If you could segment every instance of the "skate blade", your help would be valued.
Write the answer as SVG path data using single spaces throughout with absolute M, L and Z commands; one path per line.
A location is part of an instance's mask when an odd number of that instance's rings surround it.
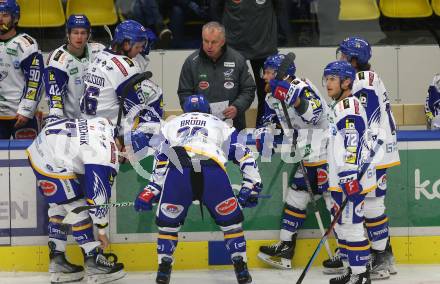
M 389 272 L 391 275 L 395 275 L 397 274 L 397 270 L 395 265 L 393 264 L 389 266 Z
M 346 268 L 342 267 L 340 268 L 324 268 L 323 270 L 323 274 L 330 275 L 334 275 L 343 274 L 345 269 Z
M 281 269 L 287 270 L 292 268 L 291 261 L 291 260 L 286 259 L 278 257 L 273 257 L 265 254 L 261 252 L 259 252 L 257 256 L 264 262 L 276 268 Z
M 81 281 L 84 277 L 84 271 L 79 271 L 81 272 L 72 273 L 52 272 L 50 274 L 50 278 L 51 284 L 66 283 L 77 282 Z
M 126 272 L 123 270 L 122 270 L 109 274 L 99 274 L 91 275 L 87 276 L 87 283 L 90 284 L 98 284 L 109 283 L 120 279 L 126 276 Z
M 370 279 L 373 280 L 383 280 L 388 279 L 390 278 L 390 274 L 388 270 L 382 270 L 378 271 L 371 271 L 370 274 Z

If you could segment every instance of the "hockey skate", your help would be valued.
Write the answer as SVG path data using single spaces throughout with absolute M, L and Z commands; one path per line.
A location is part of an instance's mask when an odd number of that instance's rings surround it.
M 96 249 L 85 255 L 85 265 L 86 269 L 87 283 L 91 284 L 91 283 L 95 284 L 108 283 L 123 278 L 126 274 L 124 270 L 124 264 L 111 261 L 103 254 L 101 249 Z
M 350 268 L 347 268 L 344 274 L 338 277 L 330 279 L 330 284 L 371 284 L 371 281 L 368 269 L 364 272 L 360 274 L 353 274 Z
M 57 283 L 67 283 L 81 281 L 84 277 L 84 267 L 70 263 L 66 258 L 64 252 L 58 251 L 55 250 L 55 245 L 53 242 L 49 242 L 49 247 L 50 251 L 49 255 L 50 259 L 49 270 L 50 276 L 50 280 L 52 284 Z
M 268 246 L 261 246 L 260 251 L 257 256 L 264 262 L 274 267 L 281 269 L 291 269 L 292 267 L 291 261 L 293 257 L 296 244 L 296 240 L 297 234 L 292 235 L 292 241 L 279 241 L 278 243 Z
M 390 264 L 388 261 L 387 256 L 387 252 L 385 251 L 379 251 L 371 249 L 370 272 L 370 276 L 372 280 L 375 280 L 386 279 L 390 278 Z
M 323 262 L 322 264 L 324 268 L 323 271 L 324 274 L 332 275 L 335 274 L 340 274 L 344 273 L 344 267 L 339 253 L 339 249 L 336 249 L 333 257 L 324 261 Z
M 232 258 L 233 265 L 237 280 L 239 284 L 252 283 L 252 278 L 248 271 L 247 264 L 243 259 L 241 256 L 236 256 Z
M 397 274 L 397 270 L 395 264 L 395 259 L 393 254 L 391 245 L 389 239 L 385 250 L 386 254 L 386 259 L 388 262 L 388 266 L 389 272 L 392 276 L 393 275 Z
M 172 269 L 172 262 L 173 262 L 172 258 L 168 257 L 163 257 L 161 258 L 161 262 L 159 265 L 157 274 L 156 279 L 156 283 L 159 284 L 167 284 L 170 282 L 170 278 Z

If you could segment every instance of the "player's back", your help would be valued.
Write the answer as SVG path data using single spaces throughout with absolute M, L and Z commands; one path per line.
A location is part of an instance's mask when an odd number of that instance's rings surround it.
M 94 119 L 62 119 L 51 122 L 46 125 L 38 136 L 27 150 L 28 155 L 34 168 L 39 169 L 40 173 L 55 174 L 61 176 L 84 172 L 84 164 L 93 164 L 108 165 L 117 168 L 118 166 L 116 146 L 113 137 L 113 127 L 106 118 L 96 118 Z
M 116 125 L 119 107 L 119 102 L 117 93 L 121 91 L 126 81 L 136 74 L 140 73 L 140 69 L 137 62 L 125 56 L 114 54 L 110 50 L 106 49 L 96 55 L 95 59 L 89 66 L 84 78 L 85 86 L 85 91 L 81 99 L 81 110 L 84 118 L 99 117 L 104 117 L 110 119 Z
M 182 147 L 189 153 L 202 155 L 212 159 L 222 165 L 226 163 L 227 159 L 227 155 L 222 148 L 224 142 L 228 140 L 234 131 L 234 129 L 213 115 L 202 113 L 193 112 L 183 114 L 175 118 L 168 122 L 163 126 L 162 133 L 169 143 L 171 147 Z

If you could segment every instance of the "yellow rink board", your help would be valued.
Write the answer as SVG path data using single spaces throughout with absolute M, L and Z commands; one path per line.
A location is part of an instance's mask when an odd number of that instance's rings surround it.
M 427 264 L 440 263 L 440 236 L 418 236 L 416 237 L 392 237 L 392 244 L 394 253 L 397 263 L 404 264 Z M 48 270 L 48 248 L 45 246 L 15 246 L 13 247 L 5 246 L 0 248 L 0 271 L 28 271 L 43 272 Z M 157 269 L 156 243 L 125 243 L 123 244 L 113 244 L 109 250 L 114 253 L 119 257 L 119 261 L 123 262 L 127 271 L 153 271 Z M 230 268 L 227 266 L 208 266 L 208 241 L 201 241 L 199 242 L 179 242 L 175 255 L 175 264 L 174 269 L 187 270 L 187 269 Z M 295 256 L 293 262 L 294 267 L 304 267 L 318 243 L 319 239 L 299 239 L 297 242 Z M 268 267 L 257 259 L 257 255 L 259 246 L 269 244 L 274 240 L 247 240 L 249 267 L 254 268 Z M 67 254 L 70 261 L 79 264 L 83 263 L 80 249 L 75 245 L 69 245 L 67 249 Z M 315 266 L 320 265 L 323 260 L 327 257 L 325 249 L 323 247 L 314 264 Z M 332 249 L 336 246 L 333 238 L 330 242 Z

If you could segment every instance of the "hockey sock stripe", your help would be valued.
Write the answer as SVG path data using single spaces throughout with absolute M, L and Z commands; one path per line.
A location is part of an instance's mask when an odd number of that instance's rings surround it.
M 284 208 L 284 213 L 288 214 L 288 215 L 296 217 L 301 219 L 305 219 L 306 217 L 306 210 L 301 210 L 291 206 L 287 205 L 286 206 L 285 210 Z
M 49 222 L 52 223 L 61 224 L 64 218 L 65 217 L 59 216 L 53 216 L 49 218 Z
M 87 223 L 89 224 L 81 225 L 72 226 L 72 231 L 81 231 L 89 228 L 92 227 L 92 223 Z
M 365 219 L 365 223 L 366 227 L 370 228 L 375 227 L 376 227 L 385 223 L 388 222 L 388 219 L 386 215 L 382 215 L 382 216 L 372 219 Z
M 178 237 L 176 236 L 171 235 L 167 235 L 159 234 L 159 237 L 157 238 L 161 239 L 172 240 L 177 241 L 178 239 Z
M 224 237 L 224 239 L 229 239 L 236 238 L 244 236 L 244 232 L 238 232 L 240 233 L 226 234 L 225 232 Z

